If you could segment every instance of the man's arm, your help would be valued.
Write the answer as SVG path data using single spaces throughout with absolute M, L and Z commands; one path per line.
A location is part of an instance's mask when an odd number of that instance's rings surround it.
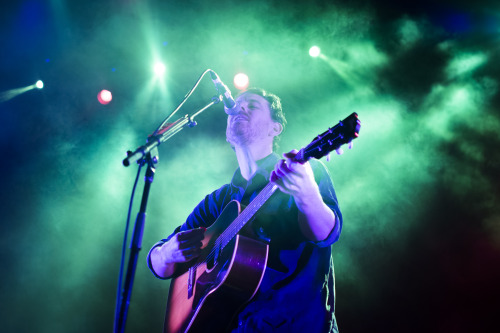
M 299 227 L 306 238 L 312 241 L 322 241 L 328 238 L 337 223 L 337 218 L 331 209 L 324 203 L 318 186 L 314 178 L 314 174 L 310 165 L 307 161 L 304 165 L 292 160 L 298 151 L 294 150 L 284 155 L 288 159 L 279 161 L 271 176 L 271 181 L 275 182 L 281 191 L 294 197 L 295 202 L 299 211 L 298 216 Z
M 327 239 L 337 223 L 335 214 L 333 212 L 323 201 L 318 188 L 317 193 L 312 193 L 308 195 L 300 195 L 294 196 L 295 202 L 299 211 L 298 216 L 298 220 L 300 228 L 305 237 L 313 241 L 322 241 Z

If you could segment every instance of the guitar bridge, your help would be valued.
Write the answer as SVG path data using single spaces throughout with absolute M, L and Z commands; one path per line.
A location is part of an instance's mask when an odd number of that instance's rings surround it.
M 193 296 L 195 279 L 196 277 L 196 269 L 195 267 L 191 267 L 189 268 L 188 279 L 187 287 L 188 289 L 188 298 L 190 298 Z

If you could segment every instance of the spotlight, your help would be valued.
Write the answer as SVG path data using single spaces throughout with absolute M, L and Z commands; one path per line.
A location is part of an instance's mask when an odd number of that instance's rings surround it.
M 35 83 L 36 88 L 41 89 L 45 86 L 44 85 L 43 81 L 39 80 Z
M 240 90 L 244 90 L 248 88 L 249 83 L 249 79 L 247 75 L 243 73 L 239 73 L 234 76 L 234 80 L 233 81 L 236 88 Z
M 153 69 L 154 72 L 156 76 L 161 76 L 165 73 L 166 69 L 166 67 L 163 63 L 159 62 L 158 62 L 154 64 Z
M 110 91 L 106 90 L 101 90 L 98 94 L 97 96 L 98 100 L 101 104 L 105 105 L 111 102 L 112 98 L 112 95 Z
M 312 57 L 318 57 L 320 55 L 321 51 L 319 47 L 317 46 L 312 46 L 309 50 L 309 55 Z

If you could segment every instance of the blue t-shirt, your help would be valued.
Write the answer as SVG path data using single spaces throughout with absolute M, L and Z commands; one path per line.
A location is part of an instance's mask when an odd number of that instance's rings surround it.
M 342 218 L 338 205 L 331 178 L 325 166 L 313 158 L 310 162 L 324 202 L 333 211 L 338 219 L 334 229 L 324 241 L 314 242 L 305 238 L 299 228 L 297 208 L 292 197 L 278 190 L 261 208 L 251 226 L 257 234 L 270 240 L 269 256 L 264 276 L 258 291 L 251 301 L 245 305 L 238 315 L 233 332 L 338 332 L 334 314 L 335 298 L 333 262 L 331 255 L 331 246 L 339 237 L 342 225 Z M 176 228 L 173 234 L 153 246 L 160 246 L 178 232 L 200 227 L 208 227 L 214 223 L 226 205 L 232 200 L 236 200 L 245 205 L 249 203 L 269 181 L 270 174 L 279 159 L 278 155 L 273 153 L 258 162 L 258 171 L 248 182 L 242 177 L 239 169 L 234 173 L 231 183 L 225 185 L 208 195 L 197 205 L 184 224 Z M 148 255 L 148 263 L 152 271 L 156 275 L 151 266 L 150 255 Z

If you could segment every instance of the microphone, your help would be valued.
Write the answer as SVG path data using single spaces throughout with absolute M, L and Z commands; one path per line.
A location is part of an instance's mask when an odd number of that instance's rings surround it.
M 229 89 L 220 79 L 219 77 L 214 71 L 210 70 L 210 74 L 212 79 L 219 94 L 222 95 L 224 106 L 225 113 L 229 115 L 235 115 L 237 112 L 237 108 L 238 106 L 233 98 Z

